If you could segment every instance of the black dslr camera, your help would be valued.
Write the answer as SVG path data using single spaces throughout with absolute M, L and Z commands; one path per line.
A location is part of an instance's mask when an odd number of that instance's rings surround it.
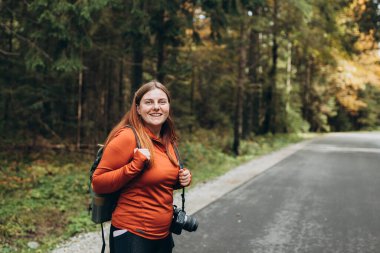
M 198 222 L 195 218 L 190 216 L 185 214 L 187 213 L 183 210 L 174 205 L 173 207 L 174 209 L 173 218 L 170 230 L 173 233 L 180 235 L 182 231 L 182 229 L 184 229 L 189 232 L 191 232 L 196 231 L 198 226 Z

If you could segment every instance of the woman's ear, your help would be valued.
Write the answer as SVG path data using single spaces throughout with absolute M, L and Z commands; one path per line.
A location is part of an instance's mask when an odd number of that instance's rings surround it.
M 137 112 L 140 116 L 141 115 L 139 105 L 136 105 Z

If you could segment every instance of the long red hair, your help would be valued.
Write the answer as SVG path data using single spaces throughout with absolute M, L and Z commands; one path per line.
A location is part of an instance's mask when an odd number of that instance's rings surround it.
M 118 124 L 111 130 L 105 142 L 105 147 L 113 139 L 118 131 L 128 125 L 132 126 L 135 129 L 141 144 L 142 148 L 146 148 L 149 149 L 151 156 L 150 164 L 154 163 L 153 150 L 153 144 L 151 139 L 147 132 L 145 131 L 144 122 L 140 116 L 137 111 L 137 106 L 139 105 L 142 98 L 146 93 L 154 89 L 159 89 L 163 91 L 167 96 L 170 105 L 171 99 L 170 94 L 168 90 L 164 85 L 154 80 L 143 85 L 135 92 L 131 107 L 122 118 Z M 161 139 L 166 148 L 168 157 L 175 164 L 179 163 L 172 157 L 168 151 L 170 144 L 175 145 L 177 144 L 178 138 L 175 130 L 173 121 L 171 117 L 171 109 L 168 117 L 162 126 L 160 133 Z

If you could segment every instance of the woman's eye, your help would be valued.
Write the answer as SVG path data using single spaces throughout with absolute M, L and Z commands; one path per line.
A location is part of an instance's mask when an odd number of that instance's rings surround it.
M 161 106 L 162 105 L 164 105 L 168 102 L 164 100 L 162 101 L 160 101 Z
M 145 104 L 147 105 L 151 105 L 153 103 L 150 101 L 146 101 Z

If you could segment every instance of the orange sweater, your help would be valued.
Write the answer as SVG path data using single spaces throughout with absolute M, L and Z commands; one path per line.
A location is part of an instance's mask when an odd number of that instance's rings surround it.
M 179 166 L 174 165 L 169 159 L 165 151 L 165 147 L 162 142 L 149 131 L 147 130 L 154 144 L 154 164 L 149 168 L 144 168 L 146 157 L 139 152 L 133 153 L 137 145 L 134 134 L 130 128 L 124 128 L 119 131 L 114 139 L 106 146 L 100 163 L 93 176 L 93 188 L 96 193 L 101 194 L 113 192 L 123 188 L 123 190 L 119 198 L 117 206 L 112 216 L 112 225 L 118 228 L 127 230 L 142 237 L 150 239 L 160 239 L 164 238 L 169 234 L 169 230 L 173 214 L 173 187 L 178 181 Z M 176 157 L 173 147 L 170 146 L 169 151 L 172 157 Z

